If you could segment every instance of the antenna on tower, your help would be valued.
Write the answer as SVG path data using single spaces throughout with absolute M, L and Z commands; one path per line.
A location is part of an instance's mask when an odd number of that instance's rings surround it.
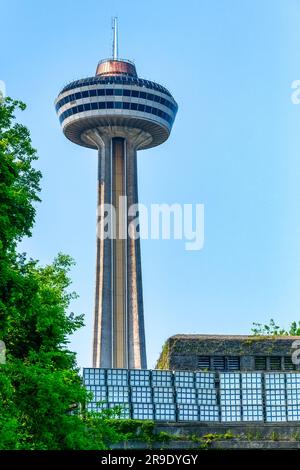
M 113 17 L 112 22 L 113 38 L 112 51 L 113 59 L 118 59 L 118 19 L 117 17 Z

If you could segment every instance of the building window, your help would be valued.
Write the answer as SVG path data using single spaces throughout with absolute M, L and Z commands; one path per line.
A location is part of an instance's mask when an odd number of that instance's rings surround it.
M 295 370 L 295 364 L 293 364 L 291 357 L 284 357 L 284 370 Z
M 266 357 L 262 356 L 259 356 L 255 357 L 255 370 L 266 370 Z
M 210 368 L 210 357 L 208 356 L 200 356 L 198 359 L 198 369 L 203 370 L 209 370 Z
M 276 356 L 274 357 L 270 357 L 269 362 L 269 369 L 272 370 L 281 370 L 282 368 L 281 362 L 281 358 L 280 356 Z
M 237 356 L 233 356 L 231 357 L 227 357 L 227 370 L 231 371 L 232 370 L 239 370 L 240 368 L 240 358 Z
M 212 360 L 212 365 L 214 370 L 218 370 L 222 371 L 225 370 L 225 357 L 223 356 L 214 356 Z
M 198 356 L 198 370 L 214 370 L 225 371 L 223 370 L 233 371 L 240 370 L 240 358 L 237 356 L 227 356 L 229 357 L 221 356 L 212 356 L 212 358 L 209 356 Z

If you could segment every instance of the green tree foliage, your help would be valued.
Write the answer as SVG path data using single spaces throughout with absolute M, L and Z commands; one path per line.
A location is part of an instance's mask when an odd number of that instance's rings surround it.
M 296 321 L 292 322 L 287 330 L 279 326 L 275 323 L 274 319 L 271 319 L 269 323 L 270 324 L 253 323 L 253 327 L 251 330 L 252 334 L 258 336 L 278 336 L 276 335 L 299 336 L 300 334 L 300 321 L 296 322 Z
M 26 127 L 15 122 L 14 112 L 26 109 L 23 103 L 7 98 L 0 102 L 0 339 L 4 341 L 6 346 L 6 364 L 0 364 L 0 449 L 102 449 L 121 437 L 101 415 L 92 415 L 84 411 L 87 393 L 81 382 L 76 364 L 75 354 L 67 349 L 69 335 L 83 325 L 83 315 L 77 316 L 72 313 L 68 314 L 70 302 L 77 296 L 70 291 L 69 271 L 73 263 L 70 257 L 60 254 L 51 265 L 42 268 L 36 261 L 28 260 L 25 254 L 17 254 L 17 244 L 25 236 L 30 236 L 35 217 L 35 203 L 39 201 L 40 182 L 41 174 L 34 167 L 34 163 L 37 158 L 36 152 L 32 146 L 29 132 Z M 78 403 L 82 408 L 79 414 Z

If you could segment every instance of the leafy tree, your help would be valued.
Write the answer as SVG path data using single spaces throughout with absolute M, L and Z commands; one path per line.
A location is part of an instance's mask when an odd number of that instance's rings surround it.
M 300 334 L 300 321 L 298 321 L 298 323 L 295 321 L 291 323 L 287 331 L 283 328 L 282 328 L 275 323 L 274 319 L 271 319 L 269 323 L 270 324 L 253 323 L 253 327 L 251 330 L 253 335 L 260 336 L 269 336 L 284 335 L 299 336 Z
M 41 173 L 33 167 L 37 156 L 32 146 L 28 129 L 15 122 L 14 111 L 26 109 L 23 103 L 7 98 L 0 102 L 0 339 L 6 343 L 7 363 L 0 365 L 0 449 L 101 449 L 121 437 L 100 414 L 96 416 L 85 412 L 84 407 L 88 396 L 79 376 L 75 354 L 67 349 L 69 335 L 83 325 L 83 315 L 67 314 L 71 300 L 77 295 L 70 291 L 70 282 L 69 272 L 73 263 L 70 257 L 60 254 L 51 265 L 41 267 L 37 261 L 28 260 L 25 254 L 17 254 L 17 244 L 25 236 L 30 236 L 35 217 L 35 204 L 39 199 Z

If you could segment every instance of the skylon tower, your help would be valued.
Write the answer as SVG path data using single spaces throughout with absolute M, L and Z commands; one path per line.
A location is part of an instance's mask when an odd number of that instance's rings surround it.
M 129 208 L 138 203 L 137 162 L 137 151 L 160 145 L 169 137 L 177 110 L 177 104 L 168 90 L 159 84 L 138 77 L 134 62 L 118 58 L 118 43 L 117 18 L 113 19 L 113 49 L 111 58 L 102 60 L 98 63 L 95 76 L 73 81 L 62 89 L 55 102 L 56 110 L 65 136 L 72 142 L 98 151 L 98 220 L 96 262 L 96 277 L 93 352 L 93 367 L 110 368 L 147 368 L 144 321 L 140 242 L 139 238 L 130 236 L 128 229 L 136 216 L 130 214 Z M 104 235 L 105 226 L 101 222 L 106 218 L 105 205 L 112 205 L 115 210 L 115 236 L 109 237 Z M 127 199 L 127 207 L 122 203 Z

